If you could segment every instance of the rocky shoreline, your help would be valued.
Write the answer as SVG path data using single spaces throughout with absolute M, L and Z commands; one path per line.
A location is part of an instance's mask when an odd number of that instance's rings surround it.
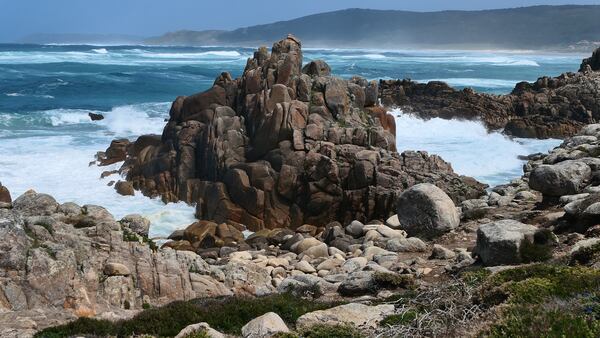
M 494 95 L 478 93 L 469 88 L 461 90 L 454 89 L 443 82 L 434 81 L 427 83 L 419 83 L 408 80 L 382 80 L 379 84 L 381 102 L 388 107 L 398 107 L 425 119 L 437 117 L 448 119 L 480 120 L 490 130 L 503 130 L 506 134 L 517 137 L 534 138 L 563 138 L 576 134 L 584 125 L 597 122 L 600 117 L 600 75 L 597 71 L 600 67 L 597 50 L 592 57 L 585 59 L 577 73 L 565 73 L 557 77 L 542 77 L 532 83 L 522 82 L 517 84 L 509 95 Z
M 160 196 L 166 201 L 196 202 L 198 221 L 174 233 L 160 247 L 148 237 L 149 221 L 136 214 L 117 220 L 101 206 L 56 202 L 51 196 L 31 190 L 13 200 L 8 189 L 0 185 L 0 337 L 108 336 L 246 337 L 312 337 L 336 336 L 515 336 L 532 326 L 518 327 L 512 315 L 542 321 L 537 329 L 545 332 L 548 313 L 573 314 L 563 321 L 576 323 L 565 332 L 599 334 L 595 294 L 600 287 L 600 187 L 600 124 L 588 124 L 548 154 L 531 154 L 520 179 L 490 189 L 471 178 L 456 175 L 448 162 L 421 152 L 396 153 L 391 117 L 376 103 L 378 95 L 400 90 L 395 82 L 368 82 L 358 78 L 346 81 L 331 77 L 327 64 L 316 60 L 303 67 L 299 40 L 291 36 L 275 44 L 271 54 L 261 47 L 249 61 L 242 78 L 234 80 L 224 72 L 209 91 L 175 100 L 163 136 L 143 136 L 134 141 L 116 140 L 97 158 L 100 165 L 125 161 L 120 171 L 128 179 L 115 184 L 120 193 Z M 565 88 L 598 82 L 597 53 L 582 64 L 583 72 L 561 78 L 568 83 L 539 89 L 555 103 Z M 474 105 L 499 104 L 510 98 L 455 91 L 436 83 L 427 85 L 401 82 L 401 88 L 439 87 L 449 96 L 434 96 L 444 104 L 478 98 Z M 228 303 L 262 311 L 231 327 L 205 312 L 203 300 L 222 310 Z M 574 116 L 562 116 L 556 128 L 562 136 L 573 134 L 586 121 L 564 122 Z M 490 111 L 489 120 L 498 127 L 516 117 Z M 531 108 L 533 113 L 519 117 L 529 119 L 542 114 L 540 108 Z M 582 95 L 593 102 L 600 92 L 590 84 L 593 95 Z M 148 323 L 161 319 L 170 323 L 166 328 Z M 186 317 L 179 307 L 202 315 Z M 166 319 L 160 314 L 175 310 L 175 317 Z M 521 84 L 525 94 L 535 90 Z M 575 99 L 560 103 L 571 107 Z

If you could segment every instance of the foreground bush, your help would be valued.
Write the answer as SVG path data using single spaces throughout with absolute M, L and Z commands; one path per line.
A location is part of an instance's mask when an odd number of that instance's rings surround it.
M 174 336 L 181 330 L 192 323 L 207 322 L 210 326 L 219 331 L 230 334 L 241 334 L 241 327 L 251 320 L 268 312 L 276 312 L 287 324 L 293 324 L 302 315 L 308 312 L 330 308 L 339 304 L 319 302 L 296 297 L 288 293 L 256 298 L 249 298 L 229 297 L 217 299 L 202 299 L 186 302 L 181 301 L 172 303 L 163 307 L 145 310 L 131 319 L 114 322 L 86 318 L 82 318 L 67 324 L 46 329 L 37 333 L 36 337 L 53 338 L 81 335 L 111 336 L 124 337 L 145 334 L 159 336 Z
M 572 267 L 538 264 L 503 271 L 489 277 L 483 284 L 479 300 L 490 305 L 504 304 L 499 311 L 499 319 L 488 328 L 481 336 L 494 337 L 600 337 L 600 271 L 584 267 Z

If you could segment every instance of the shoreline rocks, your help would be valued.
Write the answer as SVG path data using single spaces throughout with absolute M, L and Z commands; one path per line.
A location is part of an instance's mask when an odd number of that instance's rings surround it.
M 517 137 L 534 138 L 563 138 L 574 135 L 586 124 L 594 123 L 600 119 L 600 49 L 596 49 L 592 57 L 585 59 L 578 73 L 564 73 L 557 77 L 542 77 L 532 83 L 522 82 L 517 84 L 511 93 L 506 95 L 493 95 L 475 92 L 470 87 L 460 90 L 452 88 L 443 82 L 433 81 L 426 83 L 419 83 L 408 80 L 380 80 L 379 85 L 379 95 L 384 106 L 401 108 L 405 113 L 412 113 L 426 119 L 437 117 L 451 119 L 481 120 L 489 130 L 503 130 L 506 134 Z

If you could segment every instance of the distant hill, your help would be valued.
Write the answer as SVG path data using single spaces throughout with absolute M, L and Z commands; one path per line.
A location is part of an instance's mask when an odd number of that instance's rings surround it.
M 349 9 L 307 16 L 287 21 L 241 28 L 231 31 L 178 31 L 145 40 L 146 44 L 171 45 L 214 45 L 251 46 L 270 43 L 291 32 L 303 40 L 304 45 L 311 47 L 366 47 L 389 48 L 411 47 L 428 48 L 480 48 L 529 49 L 562 49 L 569 48 L 590 49 L 595 41 L 600 41 L 600 6 L 594 5 L 586 6 L 568 5 L 566 6 L 538 6 L 496 10 L 470 11 L 415 12 L 388 10 Z

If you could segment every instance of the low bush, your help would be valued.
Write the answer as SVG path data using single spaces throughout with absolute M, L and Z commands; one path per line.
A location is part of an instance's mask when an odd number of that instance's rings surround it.
M 83 318 L 67 324 L 42 330 L 35 337 L 67 337 L 75 335 L 88 335 L 125 337 L 133 335 L 145 334 L 159 336 L 174 336 L 181 330 L 192 323 L 207 322 L 210 326 L 219 331 L 230 334 L 240 334 L 242 326 L 251 320 L 268 312 L 274 312 L 280 315 L 285 322 L 291 325 L 302 315 L 308 312 L 330 308 L 340 304 L 313 301 L 297 297 L 289 293 L 285 293 L 256 298 L 234 297 L 227 297 L 215 299 L 200 299 L 186 302 L 180 301 L 161 307 L 146 309 L 131 319 L 114 322 Z

